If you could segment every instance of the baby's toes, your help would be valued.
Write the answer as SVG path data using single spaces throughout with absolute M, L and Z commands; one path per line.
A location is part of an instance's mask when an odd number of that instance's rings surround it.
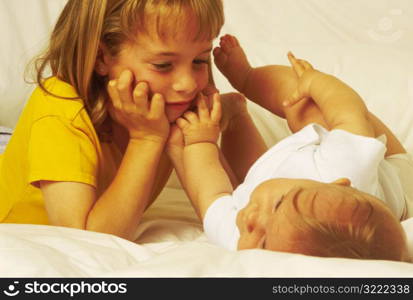
M 240 45 L 238 39 L 236 37 L 231 35 L 227 35 L 227 39 L 226 39 L 228 46 L 232 48 L 235 47 L 236 47 Z
M 229 38 L 225 38 L 228 36 L 226 36 L 221 39 L 220 44 L 221 49 L 226 53 L 229 54 L 234 47 L 233 43 Z
M 215 63 L 216 64 L 218 68 L 220 68 L 226 65 L 228 59 L 228 55 L 221 49 L 223 48 L 217 47 L 213 50 L 214 59 Z

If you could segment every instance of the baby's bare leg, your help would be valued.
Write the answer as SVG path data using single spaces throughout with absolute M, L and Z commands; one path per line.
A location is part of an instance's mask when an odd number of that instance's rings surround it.
M 277 115 L 286 119 L 292 132 L 298 131 L 310 123 L 317 123 L 327 128 L 321 112 L 314 102 L 310 100 L 303 101 L 291 107 L 283 107 L 282 102 L 290 97 L 297 85 L 297 78 L 290 67 L 275 65 L 254 68 L 250 65 L 244 52 L 237 39 L 229 34 L 221 38 L 220 46 L 214 50 L 215 64 L 222 73 L 229 81 L 235 89 L 242 93 L 249 99 Z
M 243 95 L 236 93 L 221 94 L 221 101 L 223 109 L 223 115 L 221 145 L 221 149 L 230 167 L 240 183 L 244 181 L 245 176 L 252 165 L 267 149 L 264 141 L 254 123 L 247 110 L 245 97 Z

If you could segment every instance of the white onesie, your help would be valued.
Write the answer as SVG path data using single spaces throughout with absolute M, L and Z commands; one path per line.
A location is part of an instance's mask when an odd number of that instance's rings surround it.
M 236 250 L 240 234 L 236 224 L 236 217 L 239 211 L 247 205 L 251 194 L 256 187 L 264 181 L 276 178 L 286 178 L 309 179 L 322 182 L 331 182 L 341 178 L 347 178 L 351 180 L 352 187 L 375 196 L 385 202 L 399 219 L 403 219 L 407 212 L 406 204 L 409 200 L 407 194 L 411 195 L 412 191 L 406 192 L 408 175 L 413 173 L 413 164 L 408 154 L 398 154 L 384 158 L 386 150 L 384 135 L 378 138 L 372 138 L 356 135 L 343 130 L 335 130 L 329 131 L 317 124 L 309 124 L 298 132 L 284 139 L 271 148 L 256 161 L 247 174 L 244 182 L 235 189 L 232 195 L 220 197 L 208 208 L 204 220 L 204 231 L 211 242 L 232 250 Z

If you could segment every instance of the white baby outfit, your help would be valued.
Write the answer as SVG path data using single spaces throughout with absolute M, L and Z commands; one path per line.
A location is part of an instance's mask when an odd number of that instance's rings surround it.
M 399 219 L 405 219 L 408 210 L 411 211 L 412 207 L 406 207 L 406 203 L 413 200 L 413 194 L 412 187 L 407 181 L 413 173 L 413 164 L 409 154 L 397 154 L 384 158 L 386 150 L 384 135 L 378 138 L 372 138 L 356 135 L 343 130 L 335 130 L 329 131 L 317 124 L 309 124 L 298 132 L 284 139 L 272 147 L 256 161 L 247 174 L 244 182 L 236 188 L 233 194 L 219 198 L 208 208 L 204 220 L 204 230 L 210 241 L 231 250 L 236 250 L 240 234 L 236 224 L 236 217 L 239 211 L 247 205 L 252 191 L 261 183 L 269 179 L 280 178 L 286 178 L 309 179 L 322 182 L 331 182 L 341 178 L 346 178 L 350 179 L 352 187 L 375 196 L 385 202 Z

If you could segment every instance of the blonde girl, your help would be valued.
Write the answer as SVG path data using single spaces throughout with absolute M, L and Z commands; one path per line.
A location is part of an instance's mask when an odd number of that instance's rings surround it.
M 143 213 L 161 191 L 171 172 L 171 166 L 165 151 L 173 122 L 192 106 L 200 93 L 206 90 L 210 77 L 209 65 L 213 39 L 218 35 L 224 20 L 221 0 L 69 0 L 63 10 L 52 33 L 49 46 L 37 63 L 37 88 L 27 103 L 5 152 L 0 159 L 0 221 L 6 223 L 21 223 L 57 225 L 109 233 L 132 239 Z M 52 76 L 48 78 L 49 66 Z

